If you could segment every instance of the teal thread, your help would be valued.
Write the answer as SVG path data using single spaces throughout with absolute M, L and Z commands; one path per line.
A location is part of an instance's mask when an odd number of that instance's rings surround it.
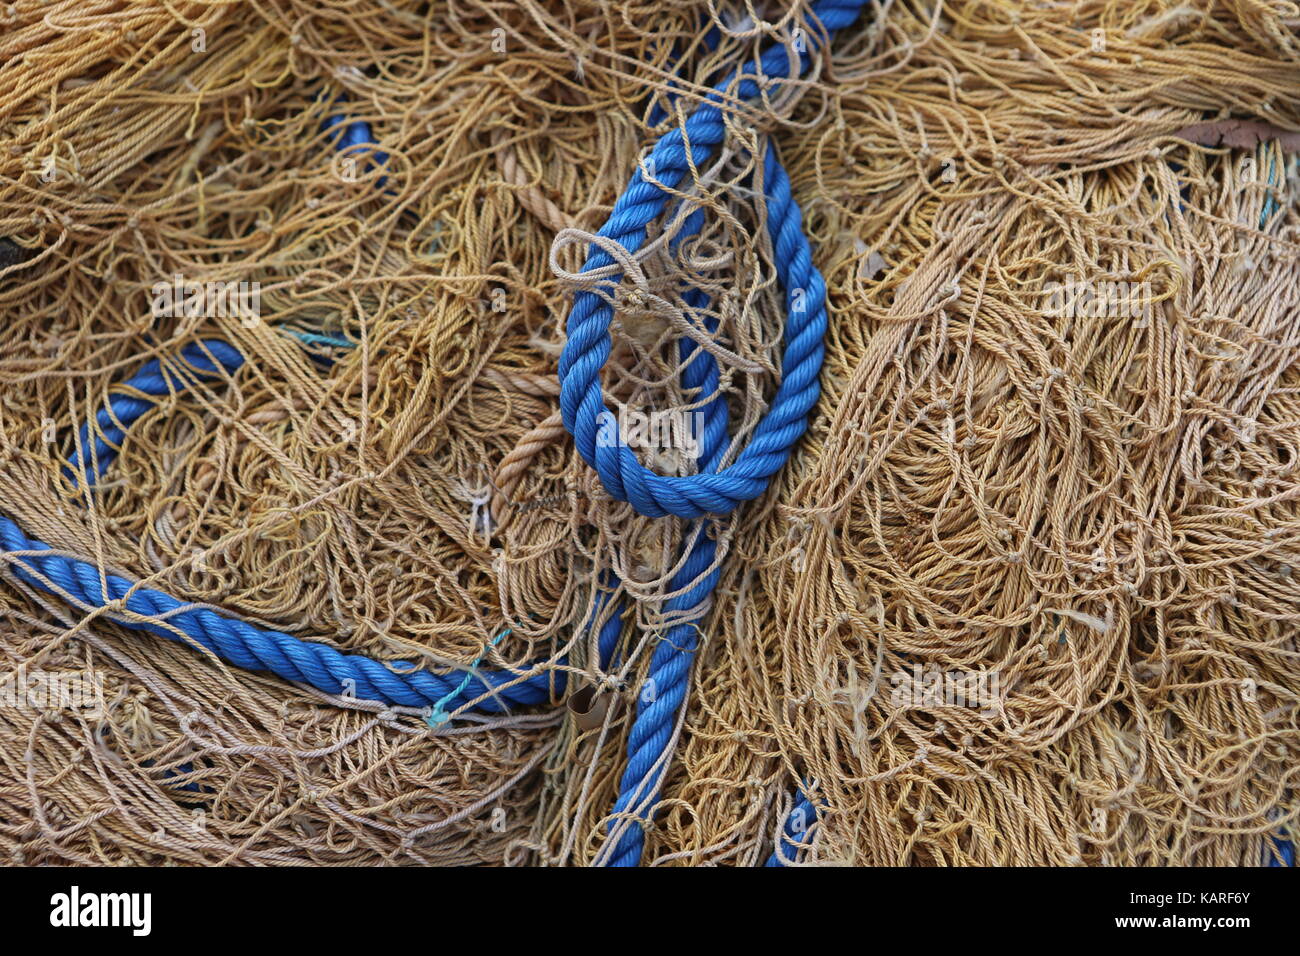
M 1279 204 L 1270 191 L 1266 194 L 1260 219 L 1260 229 L 1264 228 L 1267 221 L 1279 208 Z M 1260 152 L 1267 152 L 1269 156 L 1268 186 L 1277 187 L 1282 183 L 1277 179 L 1278 165 L 1273 151 L 1269 149 L 1267 144 L 1262 144 Z M 1300 169 L 1300 156 L 1288 163 L 1284 163 L 1284 170 L 1289 166 L 1292 171 Z
M 1266 193 L 1260 220 L 1260 228 L 1263 229 L 1268 219 L 1279 207 L 1271 192 Z M 1269 186 L 1275 186 L 1275 180 L 1276 162 L 1272 152 L 1265 144 L 1261 152 L 1267 152 L 1269 157 L 1269 165 L 1268 182 Z
M 355 347 L 355 343 L 345 339 L 333 336 L 298 330 L 283 325 L 282 329 L 307 344 L 327 345 L 335 347 L 351 349 Z
M 464 677 L 457 688 L 443 696 L 435 703 L 429 716 L 426 720 L 427 725 L 435 730 L 450 720 L 451 715 L 443 708 L 446 703 L 462 694 L 475 674 L 477 668 L 490 649 L 494 647 L 511 632 L 512 628 L 509 627 L 492 639 L 470 665 Z

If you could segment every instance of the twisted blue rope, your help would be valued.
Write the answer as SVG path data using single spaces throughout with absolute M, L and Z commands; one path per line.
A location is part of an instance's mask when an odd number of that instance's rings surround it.
M 198 646 L 247 671 L 269 671 L 289 680 L 307 683 L 325 692 L 394 705 L 440 709 L 461 706 L 489 694 L 476 705 L 489 713 L 548 701 L 553 683 L 546 672 L 520 679 L 523 672 L 470 670 L 463 678 L 414 669 L 416 665 L 397 661 L 398 673 L 382 662 L 257 626 L 207 608 L 198 608 L 158 590 L 141 587 L 121 576 L 104 574 L 91 563 L 56 553 L 48 544 L 27 536 L 12 518 L 0 512 L 0 550 L 32 553 L 9 555 L 17 578 L 86 609 L 101 609 L 119 602 L 112 617 L 123 626 Z M 70 459 L 70 476 L 81 475 L 91 486 L 117 455 L 128 428 L 163 396 L 178 393 L 203 381 L 236 371 L 245 362 L 242 353 L 224 341 L 212 339 L 186 345 L 180 353 L 184 363 L 151 359 L 109 396 L 106 407 L 97 412 L 94 433 L 87 422 L 80 430 L 80 450 Z M 152 620 L 128 620 L 120 614 L 121 609 Z M 557 691 L 563 687 L 562 673 L 554 680 Z
M 624 442 L 602 440 L 614 415 L 603 402 L 600 373 L 611 352 L 612 299 L 621 277 L 616 260 L 599 242 L 592 245 L 582 272 L 608 271 L 593 290 L 578 291 L 567 319 L 567 341 L 559 363 L 561 417 L 582 458 L 597 471 L 608 494 L 652 518 L 670 514 L 689 519 L 727 513 L 762 494 L 806 429 L 808 415 L 818 398 L 826 323 L 825 284 L 815 267 L 786 174 L 769 142 L 763 157 L 763 186 L 777 275 L 785 292 L 787 311 L 781 385 L 749 443 L 730 466 L 719 468 L 727 445 L 727 407 L 718 391 L 719 371 L 715 360 L 689 338 L 680 344 L 682 379 L 686 390 L 715 397 L 704 406 L 705 424 L 698 474 L 681 477 L 662 477 L 644 468 Z M 775 46 L 718 85 L 682 124 L 661 137 L 649 155 L 656 183 L 639 167 L 597 235 L 634 254 L 646 241 L 648 225 L 665 213 L 671 190 L 681 186 L 692 169 L 704 165 L 726 134 L 724 103 L 729 92 L 745 100 L 759 95 L 758 71 L 767 79 L 798 75 L 807 67 L 814 39 L 855 21 L 866 0 L 825 0 L 815 5 L 805 26 L 809 42 L 793 63 L 786 46 Z M 688 685 L 688 675 L 698 640 L 698 624 L 693 620 L 672 625 L 655 647 L 627 745 L 628 761 L 609 825 L 610 838 L 617 840 L 608 857 L 610 866 L 636 866 L 644 845 L 644 823 L 652 814 L 667 766 L 667 749 Z M 664 604 L 668 619 L 695 617 L 717 583 L 716 542 L 699 522 L 688 532 L 689 551 L 669 587 L 678 594 Z M 698 230 L 702 217 L 698 210 L 688 217 L 677 243 Z M 708 303 L 701 292 L 687 292 L 687 307 L 699 311 Z
M 286 679 L 305 683 L 329 693 L 401 706 L 432 707 L 441 700 L 464 703 L 489 694 L 478 706 L 490 713 L 540 703 L 550 698 L 550 677 L 539 673 L 507 687 L 521 676 L 510 672 L 474 672 L 467 681 L 422 670 L 396 674 L 381 662 L 263 628 L 204 607 L 195 607 L 170 595 L 112 574 L 102 574 L 94 564 L 60 554 L 43 541 L 26 536 L 13 520 L 0 513 L 0 546 L 10 554 L 12 570 L 22 581 L 90 610 L 116 606 L 148 620 L 131 620 L 114 613 L 114 620 L 125 627 L 149 632 L 178 642 L 194 644 L 241 668 L 253 671 L 268 671 Z
M 598 283 L 605 295 L 587 289 L 577 292 L 567 320 L 567 341 L 559 363 L 562 419 L 584 461 L 597 470 L 607 491 L 618 500 L 630 502 L 643 515 L 658 517 L 671 514 L 686 518 L 729 513 L 738 505 L 761 495 L 806 428 L 806 416 L 819 396 L 818 376 L 823 356 L 825 284 L 814 266 L 784 171 L 774 158 L 764 164 L 769 172 L 780 170 L 777 182 L 767 182 L 768 226 L 775 250 L 778 275 L 785 289 L 790 319 L 786 330 L 781 383 L 767 414 L 736 461 L 722 471 L 679 477 L 658 476 L 641 465 L 627 446 L 598 442 L 601 421 L 611 414 L 602 398 L 600 373 L 610 353 L 611 298 L 622 275 L 613 269 L 617 261 L 599 244 L 593 244 L 582 272 L 610 269 L 612 274 Z M 634 253 L 646 242 L 648 224 L 662 215 L 670 197 L 665 190 L 679 187 L 692 167 L 704 165 L 725 134 L 725 114 L 720 104 L 737 74 L 730 75 L 680 127 L 662 136 L 651 152 L 650 163 L 662 188 L 639 168 L 597 235 Z M 811 11 L 830 32 L 854 21 L 866 0 L 824 0 Z M 785 46 L 773 46 L 760 57 L 761 69 L 767 77 L 786 77 L 792 69 Z M 736 94 L 749 99 L 761 91 L 751 63 L 739 75 Z M 796 65 L 801 72 L 811 55 L 805 51 Z

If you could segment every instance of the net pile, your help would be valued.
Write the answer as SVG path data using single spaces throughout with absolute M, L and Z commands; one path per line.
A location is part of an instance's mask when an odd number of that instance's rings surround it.
M 728 71 L 774 41 L 795 44 L 802 10 L 722 3 L 35 3 L 0 10 L 0 309 L 0 509 L 40 540 L 172 594 L 352 652 L 430 667 L 542 668 L 555 677 L 552 705 L 499 717 L 460 711 L 432 729 L 426 713 L 339 698 L 238 669 L 35 592 L 6 569 L 0 588 L 0 674 L 30 693 L 0 711 L 0 843 L 14 861 L 93 863 L 601 863 L 628 732 L 687 526 L 613 502 L 575 452 L 558 415 L 556 361 L 585 249 L 652 141 Z M 621 284 L 605 387 L 611 405 L 688 421 L 705 399 L 678 386 L 677 338 L 704 338 L 721 367 L 738 450 L 779 383 L 782 316 L 752 157 L 774 136 L 828 288 L 831 313 L 822 396 L 809 434 L 764 498 L 714 523 L 724 578 L 699 620 L 703 641 L 646 863 L 755 864 L 765 859 L 798 791 L 818 807 L 802 861 L 917 864 L 1259 864 L 1294 820 L 1297 734 L 1296 460 L 1300 449 L 1297 169 L 1283 132 L 1300 129 L 1299 10 L 1292 4 L 890 4 L 839 34 L 805 79 L 733 110 L 727 144 L 682 192 L 706 217 L 699 239 L 675 245 L 671 216 Z M 238 347 L 245 364 L 160 401 L 135 424 L 93 491 L 65 475 L 79 432 L 142 363 L 215 338 Z M 159 308 L 159 284 L 259 282 L 257 316 Z M 1249 119 L 1268 134 L 1244 145 L 1195 145 L 1189 126 Z M 666 475 L 693 467 L 681 430 L 641 456 Z M 333 116 L 369 123 L 377 148 L 338 150 Z M 599 661 L 594 635 L 611 613 L 627 618 L 614 662 Z M 951 675 L 981 676 L 978 706 L 950 700 Z M 51 689 L 88 686 L 94 706 L 62 707 Z M 704 311 L 682 301 L 688 286 L 711 293 Z

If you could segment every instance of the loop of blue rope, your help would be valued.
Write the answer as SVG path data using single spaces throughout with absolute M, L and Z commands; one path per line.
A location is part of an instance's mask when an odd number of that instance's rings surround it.
M 692 519 L 728 512 L 761 494 L 807 428 L 807 416 L 819 397 L 826 325 L 825 284 L 815 266 L 785 171 L 769 141 L 761 160 L 767 227 L 787 308 L 781 385 L 747 446 L 727 468 L 720 467 L 727 445 L 728 404 L 718 390 L 720 375 L 716 360 L 689 338 L 679 342 L 682 384 L 689 393 L 714 396 L 703 406 L 704 424 L 698 473 L 680 477 L 659 476 L 644 468 L 624 442 L 603 440 L 613 414 L 604 403 L 599 375 L 611 352 L 612 296 L 621 278 L 614 259 L 600 242 L 591 245 L 583 273 L 603 272 L 597 291 L 579 290 L 567 317 L 567 340 L 559 364 L 561 417 L 583 459 L 596 470 L 607 492 L 648 517 L 671 515 Z M 613 845 L 606 860 L 612 866 L 637 866 L 644 846 L 644 824 L 653 814 L 668 763 L 668 747 L 688 686 L 689 672 L 699 636 L 696 617 L 718 581 L 717 542 L 698 519 L 686 535 L 690 550 L 669 585 L 675 595 L 664 604 L 665 617 L 685 621 L 668 627 L 655 646 L 627 744 L 628 760 L 607 829 Z M 704 165 L 725 135 L 724 101 L 729 93 L 748 100 L 761 92 L 756 72 L 771 80 L 800 74 L 808 65 L 812 38 L 838 30 L 856 19 L 866 0 L 825 0 L 815 5 L 805 25 L 810 42 L 793 64 L 786 46 L 772 46 L 760 58 L 721 82 L 680 126 L 661 136 L 649 155 L 654 182 L 639 168 L 597 235 L 633 254 L 647 241 L 648 225 L 666 212 L 671 190 L 682 185 L 692 168 Z M 699 209 L 687 216 L 676 244 L 695 234 L 703 222 Z M 697 289 L 684 294 L 688 309 L 703 313 L 709 300 Z M 709 321 L 705 331 L 714 335 L 717 322 Z
M 598 284 L 604 294 L 584 289 L 576 293 L 566 323 L 567 339 L 559 364 L 561 417 L 583 459 L 596 470 L 611 497 L 631 503 L 641 515 L 697 518 L 707 514 L 725 514 L 762 494 L 806 428 L 807 416 L 818 397 L 825 325 L 825 284 L 815 267 L 783 169 L 776 182 L 765 183 L 769 228 L 789 317 L 785 335 L 781 385 L 748 445 L 726 469 L 676 477 L 659 476 L 644 467 L 623 443 L 600 441 L 601 427 L 612 414 L 603 401 L 600 373 L 611 352 L 610 325 L 614 311 L 609 301 L 621 278 L 614 259 L 599 242 L 592 245 L 582 272 L 608 272 Z M 680 187 L 692 168 L 704 165 L 726 134 L 724 102 L 731 87 L 739 98 L 752 98 L 761 91 L 754 71 L 774 79 L 803 71 L 810 57 L 807 51 L 792 65 L 786 46 L 770 47 L 760 58 L 760 68 L 751 63 L 716 87 L 684 122 L 661 137 L 652 150 L 648 164 L 654 171 L 653 180 L 639 167 L 596 236 L 615 242 L 634 255 L 647 240 L 647 226 L 663 214 L 671 196 L 666 190 Z M 822 0 L 810 13 L 828 33 L 855 20 L 866 0 Z M 808 22 L 808 51 L 817 35 L 816 22 Z M 769 175 L 781 165 L 773 159 L 764 164 Z

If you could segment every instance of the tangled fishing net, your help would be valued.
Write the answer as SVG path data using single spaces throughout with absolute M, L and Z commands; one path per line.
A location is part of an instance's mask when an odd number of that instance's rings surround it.
M 406 667 L 456 673 L 477 667 L 547 676 L 550 701 L 501 713 L 388 706 L 247 671 L 179 642 L 128 627 L 130 612 L 60 599 L 0 561 L 0 680 L 28 691 L 0 702 L 0 849 L 23 864 L 607 863 L 630 725 L 655 643 L 678 617 L 664 609 L 692 536 L 718 541 L 714 598 L 690 613 L 701 637 L 643 863 L 760 865 L 801 802 L 814 810 L 782 856 L 795 863 L 1255 865 L 1277 859 L 1298 815 L 1300 439 L 1300 8 L 1289 2 L 878 3 L 813 54 L 810 70 L 751 101 L 729 100 L 723 147 L 673 193 L 703 221 L 686 241 L 682 215 L 665 215 L 636 255 L 622 254 L 604 391 L 614 406 L 672 427 L 638 454 L 661 475 L 690 474 L 691 417 L 712 397 L 682 386 L 684 337 L 714 357 L 730 416 L 728 460 L 748 443 L 780 382 L 784 307 L 761 195 L 763 149 L 776 144 L 829 295 L 825 362 L 810 428 L 763 498 L 702 524 L 644 516 L 606 492 L 561 422 L 556 371 L 573 294 L 603 289 L 580 265 L 650 144 L 728 73 L 773 44 L 798 44 L 808 4 L 548 1 L 147 3 L 17 0 L 0 16 L 0 511 L 35 538 L 100 569 L 284 633 Z M 117 437 L 101 413 L 151 359 L 191 387 L 166 389 Z M 167 306 L 169 291 L 209 283 L 257 284 L 256 313 Z M 193 374 L 215 340 L 237 349 L 243 364 Z M 951 697 L 952 674 L 980 678 L 978 707 Z M 90 684 L 94 706 L 63 707 L 55 689 Z M 365 122 L 374 140 L 339 149 L 339 128 Z M 596 635 L 613 620 L 618 649 L 605 660 Z

